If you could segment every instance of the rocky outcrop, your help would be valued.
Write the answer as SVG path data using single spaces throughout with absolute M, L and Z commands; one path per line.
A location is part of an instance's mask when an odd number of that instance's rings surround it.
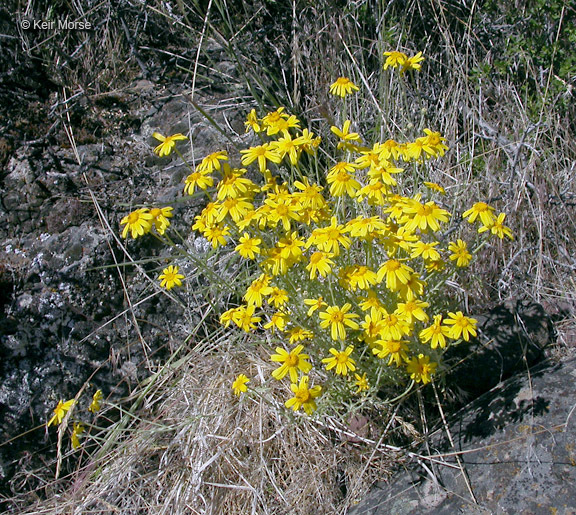
M 444 429 L 430 436 L 427 450 L 416 452 L 406 470 L 393 477 L 390 482 L 377 484 L 367 497 L 350 511 L 350 515 L 363 515 L 425 513 L 443 514 L 466 513 L 572 513 L 576 502 L 576 452 L 574 446 L 576 435 L 574 404 L 576 397 L 576 359 L 571 359 L 560 364 L 543 363 L 528 373 L 519 374 L 498 385 L 452 417 L 448 427 L 455 446 L 450 444 Z

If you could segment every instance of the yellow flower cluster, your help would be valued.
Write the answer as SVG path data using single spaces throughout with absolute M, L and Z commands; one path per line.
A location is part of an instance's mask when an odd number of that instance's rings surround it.
M 222 151 L 210 155 L 198 166 L 206 187 L 213 187 L 214 195 L 192 225 L 216 248 L 232 242 L 240 259 L 254 262 L 259 271 L 243 295 L 244 303 L 223 313 L 220 320 L 227 327 L 232 324 L 245 331 L 270 331 L 286 343 L 269 356 L 277 366 L 270 375 L 279 382 L 288 376 L 294 396 L 285 402 L 287 407 L 312 412 L 323 388 L 309 385 L 316 364 L 324 364 L 325 373 L 333 373 L 361 392 L 371 389 L 370 382 L 378 378 L 377 367 L 394 369 L 396 380 L 408 379 L 425 384 L 431 381 L 446 345 L 476 336 L 476 321 L 460 312 L 433 313 L 431 326 L 427 290 L 428 283 L 436 284 L 471 262 L 472 254 L 464 240 L 451 241 L 445 249 L 437 237 L 452 217 L 431 195 L 444 193 L 443 187 L 426 182 L 426 190 L 409 197 L 398 193 L 399 162 L 419 162 L 444 155 L 447 148 L 443 136 L 426 128 L 424 137 L 403 144 L 390 140 L 364 147 L 358 134 L 350 132 L 352 121 L 346 120 L 341 128 L 331 127 L 346 158 L 326 170 L 325 186 L 314 182 L 301 171 L 320 144 L 320 139 L 301 127 L 301 121 L 281 108 L 259 119 L 253 110 L 248 116 L 246 126 L 263 137 L 259 145 L 240 151 L 242 168 L 231 167 L 228 154 Z M 247 378 L 241 374 L 232 385 L 236 394 L 246 391 Z M 499 237 L 496 218 L 488 220 L 484 212 L 485 226 Z M 281 170 L 296 178 L 289 182 L 279 182 Z M 186 193 L 191 193 L 192 178 L 186 179 Z M 353 383 L 350 375 L 357 370 L 362 372 Z M 262 180 L 254 180 L 254 171 Z
M 476 320 L 451 307 L 448 299 L 438 299 L 443 284 L 472 263 L 475 254 L 485 241 L 470 249 L 459 231 L 464 225 L 451 222 L 454 212 L 443 202 L 444 188 L 432 182 L 411 183 L 410 195 L 403 194 L 403 165 L 415 166 L 443 156 L 448 148 L 442 134 L 428 128 L 414 141 L 399 142 L 392 139 L 365 144 L 350 119 L 330 128 L 335 139 L 324 149 L 330 165 L 322 165 L 318 150 L 322 140 L 281 107 L 260 118 L 254 109 L 246 117 L 245 130 L 258 136 L 258 143 L 232 156 L 222 149 L 204 158 L 185 180 L 184 193 L 191 196 L 201 189 L 210 200 L 191 225 L 216 249 L 227 245 L 255 273 L 239 304 L 223 313 L 219 321 L 226 327 L 235 327 L 246 332 L 271 332 L 276 352 L 270 352 L 271 376 L 275 381 L 289 380 L 291 396 L 285 403 L 285 407 L 312 413 L 321 394 L 355 395 L 390 387 L 429 383 L 442 367 L 442 356 L 447 347 L 476 336 Z M 471 223 L 480 222 L 478 234 L 512 238 L 511 230 L 504 225 L 505 214 L 495 215 L 492 207 L 480 201 L 462 215 Z M 149 231 L 156 222 L 151 210 L 141 209 L 122 219 L 124 237 L 130 232 L 134 238 Z M 400 52 L 386 52 L 385 68 L 400 68 L 400 72 L 420 69 L 421 52 L 410 58 Z M 330 93 L 343 98 L 360 89 L 344 76 L 330 86 Z M 241 373 L 231 385 L 236 396 L 248 391 L 250 379 Z M 161 276 L 166 289 L 178 284 L 177 269 L 171 268 Z M 446 238 L 447 231 L 458 236 L 451 242 Z M 164 137 L 167 144 L 181 138 Z
M 399 51 L 389 51 L 384 53 L 386 60 L 384 64 L 384 69 L 393 68 L 399 68 L 401 74 L 402 74 L 409 70 L 421 70 L 421 63 L 424 59 L 422 52 L 418 52 L 415 56 L 409 57 L 404 53 Z
M 46 424 L 47 428 L 54 424 L 55 425 L 61 425 L 65 417 L 77 403 L 76 399 L 71 399 L 67 401 L 60 400 L 53 411 L 53 415 Z M 81 446 L 80 437 L 85 432 L 85 427 L 81 422 L 75 421 L 70 435 L 72 448 L 75 450 Z M 102 391 L 98 389 L 93 395 L 91 403 L 87 410 L 95 415 L 101 408 L 101 404 L 103 396 Z
M 163 235 L 171 223 L 168 219 L 172 217 L 172 207 L 166 207 L 162 208 L 141 208 L 134 211 L 123 218 L 120 223 L 124 226 L 121 237 L 125 238 L 130 234 L 133 239 L 148 233 L 154 228 L 158 234 Z

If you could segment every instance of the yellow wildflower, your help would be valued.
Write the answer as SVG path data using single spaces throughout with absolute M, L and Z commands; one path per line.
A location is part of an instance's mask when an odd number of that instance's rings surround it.
M 164 287 L 168 290 L 170 290 L 174 287 L 183 285 L 181 280 L 185 278 L 185 276 L 179 273 L 179 267 L 171 265 L 163 270 L 162 274 L 157 278 L 161 280 L 160 286 Z
M 73 425 L 73 429 L 71 437 L 72 448 L 77 449 L 81 445 L 79 440 L 79 436 L 84 432 L 84 426 L 79 422 L 75 422 Z
M 310 415 L 318 408 L 314 399 L 320 396 L 322 388 L 318 385 L 311 388 L 308 387 L 309 380 L 308 376 L 303 376 L 301 379 L 299 384 L 291 383 L 291 389 L 295 396 L 285 402 L 285 408 L 291 408 L 296 411 L 303 407 L 305 412 Z
M 122 233 L 122 238 L 127 238 L 129 231 L 133 239 L 134 239 L 147 233 L 151 230 L 153 217 L 148 208 L 141 208 L 131 213 L 123 218 L 120 223 L 125 226 Z
M 477 336 L 476 328 L 477 320 L 466 316 L 461 311 L 457 311 L 456 313 L 449 312 L 447 317 L 444 321 L 445 325 L 451 326 L 448 332 L 449 337 L 456 340 L 462 338 L 466 341 L 470 341 L 470 336 Z
M 333 340 L 346 340 L 346 335 L 345 326 L 349 327 L 352 329 L 358 329 L 360 325 L 351 319 L 358 317 L 359 316 L 353 313 L 348 313 L 352 306 L 348 302 L 341 307 L 335 306 L 328 306 L 325 311 L 319 314 L 321 321 L 320 326 L 324 329 L 330 328 L 331 332 L 331 336 Z
M 467 218 L 468 222 L 473 223 L 479 217 L 482 224 L 487 227 L 493 222 L 495 218 L 494 213 L 494 208 L 483 202 L 477 202 L 468 210 L 463 213 L 463 218 Z
M 232 384 L 232 389 L 234 393 L 236 396 L 240 396 L 240 394 L 247 391 L 247 386 L 246 386 L 250 381 L 246 375 L 242 374 L 239 374 Z
M 376 346 L 372 351 L 378 358 L 382 359 L 389 358 L 387 365 L 390 365 L 394 362 L 398 368 L 407 358 L 408 344 L 408 340 L 390 340 L 392 339 L 385 340 L 383 339 L 376 342 Z
M 304 347 L 301 343 L 289 352 L 279 347 L 276 348 L 277 354 L 271 355 L 270 359 L 274 362 L 283 363 L 280 367 L 276 369 L 272 372 L 272 376 L 278 380 L 282 380 L 288 373 L 290 376 L 290 380 L 294 383 L 296 383 L 298 379 L 298 371 L 305 373 L 309 372 L 312 368 L 312 365 L 308 362 L 309 356 L 301 353 Z
M 449 256 L 451 261 L 456 261 L 456 266 L 461 267 L 467 267 L 472 259 L 472 255 L 468 251 L 467 245 L 465 241 L 458 239 L 457 242 L 450 242 L 447 249 L 453 253 Z
M 369 385 L 365 372 L 361 377 L 359 374 L 355 373 L 354 375 L 356 380 L 355 379 L 355 384 L 357 387 L 356 393 L 360 393 L 361 392 L 370 389 Z
M 151 208 L 149 212 L 153 217 L 151 222 L 156 229 L 159 235 L 163 235 L 166 229 L 170 226 L 170 221 L 167 219 L 172 217 L 173 207 L 165 207 L 163 208 Z
M 411 378 L 417 383 L 428 384 L 431 380 L 432 376 L 435 372 L 437 365 L 435 362 L 430 362 L 430 357 L 420 353 L 418 356 L 412 358 L 407 361 L 406 369 Z
M 438 347 L 445 348 L 447 343 L 445 337 L 450 335 L 450 328 L 442 324 L 442 314 L 434 315 L 434 321 L 432 325 L 422 330 L 419 334 L 420 339 L 422 343 L 426 343 L 430 342 L 431 348 L 434 349 Z
M 407 55 L 402 52 L 398 51 L 388 51 L 383 53 L 385 57 L 386 55 L 386 60 L 384 64 L 384 70 L 390 67 L 392 68 L 396 68 L 403 65 L 408 58 Z
M 333 348 L 329 349 L 329 352 L 334 356 L 322 359 L 322 363 L 326 363 L 326 370 L 330 370 L 335 367 L 337 367 L 335 371 L 337 375 L 347 375 L 348 371 L 352 372 L 356 371 L 355 360 L 350 357 L 350 355 L 354 349 L 354 347 L 350 345 L 343 351 L 339 351 Z
M 161 142 L 158 146 L 154 148 L 154 153 L 161 157 L 169 155 L 172 151 L 175 146 L 175 142 L 181 140 L 186 140 L 187 137 L 179 133 L 169 136 L 165 136 L 155 131 L 152 135 L 155 139 Z
M 92 401 L 88 409 L 90 412 L 94 413 L 98 412 L 101 408 L 101 402 L 103 397 L 103 393 L 99 388 L 93 395 Z
M 217 151 L 203 158 L 199 165 L 196 167 L 196 171 L 203 173 L 211 173 L 215 170 L 220 170 L 222 166 L 221 161 L 228 161 L 228 155 L 226 151 Z
M 511 240 L 513 240 L 513 235 L 511 229 L 508 227 L 504 226 L 505 217 L 506 217 L 505 213 L 500 213 L 497 218 L 487 225 L 480 227 L 478 231 L 480 233 L 490 230 L 492 234 L 496 235 L 499 239 L 503 239 L 505 235 Z
M 47 423 L 47 427 L 53 424 L 60 425 L 67 412 L 72 408 L 76 401 L 72 399 L 65 402 L 61 400 L 58 403 L 56 407 L 53 411 L 54 415 Z
M 340 77 L 331 85 L 329 90 L 331 94 L 343 98 L 355 91 L 359 91 L 359 88 L 349 79 L 344 77 Z

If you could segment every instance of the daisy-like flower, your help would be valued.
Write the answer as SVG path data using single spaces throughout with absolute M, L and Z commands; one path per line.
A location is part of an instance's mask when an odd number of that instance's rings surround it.
M 431 380 L 432 377 L 435 372 L 437 365 L 435 362 L 430 362 L 430 357 L 420 353 L 417 357 L 410 358 L 407 362 L 406 369 L 412 380 L 418 383 L 428 384 Z
M 184 193 L 188 195 L 193 195 L 197 187 L 203 190 L 213 186 L 213 178 L 205 173 L 208 172 L 201 172 L 197 170 L 189 175 L 187 177 L 185 181 Z
M 355 384 L 357 387 L 356 393 L 360 393 L 361 392 L 370 389 L 369 385 L 365 372 L 361 377 L 359 374 L 355 373 L 354 375 L 355 379 Z
M 291 164 L 296 165 L 299 157 L 300 151 L 299 147 L 301 142 L 299 138 L 293 139 L 288 133 L 286 136 L 282 137 L 275 141 L 271 143 L 271 148 L 277 151 L 282 159 L 287 155 L 288 155 Z
M 255 328 L 255 324 L 260 321 L 261 321 L 261 317 L 254 317 L 255 307 L 254 305 L 244 306 L 244 305 L 234 309 L 235 311 L 232 317 L 232 321 L 236 323 L 236 325 L 246 332 L 248 332 Z
M 352 372 L 356 371 L 355 360 L 350 357 L 354 347 L 350 345 L 343 351 L 339 351 L 333 348 L 328 351 L 334 356 L 322 359 L 322 363 L 326 363 L 326 370 L 330 370 L 335 367 L 335 374 L 347 376 L 348 371 Z
M 148 208 L 141 208 L 131 213 L 123 218 L 120 223 L 125 226 L 122 232 L 122 237 L 126 238 L 130 232 L 132 238 L 134 239 L 147 233 L 151 230 L 153 217 Z
M 159 235 L 163 235 L 166 229 L 170 226 L 170 221 L 167 219 L 172 217 L 174 215 L 172 214 L 173 208 L 171 207 L 166 207 L 162 208 L 151 208 L 149 212 L 152 216 L 152 223 Z
M 476 328 L 477 320 L 470 317 L 465 316 L 460 310 L 455 313 L 449 312 L 448 317 L 444 321 L 445 325 L 451 326 L 448 333 L 449 337 L 455 340 L 462 338 L 466 341 L 470 341 L 470 336 L 477 336 Z
M 361 187 L 360 183 L 356 180 L 352 174 L 345 170 L 341 170 L 336 173 L 330 173 L 327 177 L 327 182 L 330 186 L 330 194 L 335 197 L 343 196 L 345 193 L 349 196 L 353 198 Z
M 441 186 L 436 183 L 432 182 L 425 181 L 424 184 L 428 189 L 444 194 L 445 194 L 445 188 Z
M 53 411 L 54 415 L 47 423 L 47 427 L 53 424 L 60 425 L 67 412 L 68 412 L 76 402 L 73 398 L 65 402 L 61 400 L 58 403 L 56 407 Z
M 221 161 L 228 161 L 228 155 L 227 151 L 218 151 L 212 153 L 204 158 L 196 168 L 196 171 L 200 172 L 211 173 L 215 170 L 220 170 L 222 166 Z
M 280 367 L 276 369 L 272 372 L 272 376 L 278 380 L 282 380 L 289 373 L 292 383 L 296 383 L 298 379 L 298 370 L 305 374 L 312 369 L 312 365 L 308 362 L 309 356 L 301 353 L 304 348 L 304 345 L 300 344 L 289 352 L 278 346 L 276 349 L 277 354 L 271 355 L 270 359 L 274 362 L 283 363 Z
M 472 255 L 469 253 L 466 242 L 458 238 L 457 242 L 450 242 L 448 246 L 448 250 L 453 253 L 449 257 L 451 261 L 456 261 L 456 266 L 461 267 L 467 267 L 472 259 Z
M 402 299 L 408 301 L 413 300 L 423 295 L 425 282 L 421 280 L 419 275 L 415 273 L 412 273 L 407 283 L 401 285 L 399 290 L 399 294 Z
M 474 223 L 478 217 L 479 217 L 482 224 L 487 227 L 493 222 L 495 218 L 494 213 L 494 208 L 483 202 L 477 202 L 468 210 L 464 212 L 462 216 L 467 219 L 469 223 Z
M 385 277 L 386 281 L 386 287 L 391 291 L 397 291 L 402 284 L 406 284 L 410 279 L 411 275 L 414 271 L 413 269 L 403 264 L 399 260 L 390 259 L 383 264 L 379 269 L 377 279 L 380 283 Z
M 272 287 L 272 292 L 269 294 L 268 301 L 269 304 L 275 306 L 273 307 L 279 308 L 283 306 L 288 302 L 289 298 L 288 293 L 286 290 L 276 287 Z
M 354 132 L 350 132 L 351 120 L 346 120 L 343 125 L 342 129 L 335 126 L 331 126 L 330 130 L 342 141 L 338 144 L 338 148 L 346 148 L 349 146 L 354 146 L 355 143 L 360 143 L 361 139 L 359 134 Z
M 89 411 L 93 413 L 97 413 L 101 408 L 101 402 L 103 397 L 103 393 L 99 388 L 93 395 L 93 397 L 90 405 L 88 408 Z
M 225 236 L 228 236 L 230 234 L 229 227 L 220 223 L 218 223 L 206 228 L 203 232 L 203 236 L 209 241 L 215 250 L 219 245 L 224 246 L 227 242 Z
M 324 301 L 322 296 L 316 299 L 304 299 L 304 304 L 308 306 L 310 306 L 308 310 L 307 315 L 309 318 L 316 310 L 320 310 L 327 306 L 327 303 Z
M 287 313 L 280 311 L 271 314 L 270 321 L 263 326 L 264 329 L 269 329 L 273 334 L 276 329 L 282 332 L 285 331 L 286 327 L 290 321 L 290 317 Z
M 443 156 L 448 148 L 445 144 L 446 139 L 438 132 L 425 128 L 424 131 L 426 133 L 424 145 L 424 150 L 429 154 L 436 156 Z M 440 186 L 442 189 L 441 193 L 444 193 L 443 188 Z
M 384 70 L 388 69 L 389 67 L 396 68 L 403 65 L 408 58 L 406 54 L 402 52 L 398 51 L 389 51 L 384 53 L 385 58 L 386 56 L 386 60 L 384 64 Z
M 334 256 L 338 256 L 340 251 L 340 246 L 347 249 L 351 244 L 351 240 L 345 234 L 347 229 L 344 225 L 338 224 L 337 218 L 333 216 L 331 219 L 331 225 L 319 229 L 315 229 L 306 244 L 308 248 L 311 244 L 315 244 L 321 250 L 325 252 L 331 252 Z
M 182 285 L 182 280 L 185 276 L 179 273 L 179 267 L 171 265 L 163 270 L 162 274 L 158 277 L 160 281 L 160 286 L 165 288 L 170 291 L 173 287 Z
M 232 384 L 232 389 L 234 393 L 236 396 L 240 396 L 240 394 L 247 391 L 247 386 L 246 386 L 250 381 L 246 375 L 242 374 L 239 374 Z
M 255 279 L 247 289 L 244 298 L 248 305 L 262 306 L 263 300 L 263 296 L 267 296 L 272 293 L 272 289 L 269 285 L 271 277 L 265 274 L 261 274 L 257 279 Z
M 401 73 L 402 74 L 409 70 L 421 70 L 421 62 L 425 59 L 422 56 L 422 52 L 418 52 L 417 54 L 409 58 L 405 59 L 402 64 Z
M 423 309 L 429 307 L 429 303 L 425 302 L 415 299 L 408 301 L 404 303 L 398 303 L 396 311 L 399 315 L 403 316 L 409 324 L 413 324 L 417 320 L 424 322 L 428 321 L 429 317 Z
M 79 448 L 81 444 L 80 445 L 79 437 L 84 431 L 84 426 L 79 422 L 74 422 L 73 427 L 73 429 L 71 437 L 72 448 L 75 449 Z
M 380 340 L 376 342 L 376 346 L 372 351 L 378 358 L 382 359 L 389 358 L 387 365 L 390 365 L 394 362 L 398 368 L 407 358 L 408 344 L 408 340 Z
M 263 143 L 265 144 L 240 151 L 243 156 L 241 160 L 243 166 L 247 166 L 256 161 L 258 162 L 259 169 L 262 174 L 264 174 L 266 170 L 268 161 L 278 164 L 282 161 L 282 159 L 278 152 L 268 143 Z
M 424 329 L 419 333 L 419 337 L 422 343 L 426 343 L 430 342 L 431 348 L 434 349 L 438 347 L 445 348 L 447 343 L 446 340 L 446 336 L 450 336 L 450 328 L 442 324 L 442 314 L 434 315 L 434 321 L 432 325 Z
M 411 331 L 409 323 L 401 316 L 399 315 L 397 311 L 393 313 L 388 313 L 383 309 L 381 323 L 381 334 L 383 339 L 398 340 L 405 335 L 409 335 Z
M 319 314 L 321 321 L 320 326 L 324 329 L 330 328 L 331 332 L 331 336 L 333 340 L 345 340 L 346 336 L 345 326 L 354 329 L 358 329 L 360 325 L 351 319 L 358 317 L 358 315 L 348 312 L 351 308 L 351 304 L 346 303 L 341 308 L 337 306 L 330 306 L 323 312 Z
M 241 307 L 235 307 L 237 308 L 232 308 L 221 314 L 219 320 L 222 325 L 227 328 L 231 322 L 235 322 L 238 325 L 237 321 L 243 308 Z
M 304 408 L 305 412 L 310 416 L 317 408 L 315 399 L 320 396 L 322 387 L 318 385 L 311 388 L 308 387 L 309 380 L 308 376 L 303 376 L 301 379 L 299 384 L 291 383 L 291 389 L 295 396 L 285 402 L 285 408 L 292 408 L 295 412 L 301 408 Z
M 252 109 L 247 116 L 246 122 L 245 123 L 246 131 L 247 133 L 249 130 L 253 130 L 256 134 L 257 133 L 261 131 L 261 127 L 255 109 Z
M 437 204 L 432 201 L 427 202 L 423 204 L 416 200 L 412 200 L 408 205 L 403 208 L 405 214 L 413 215 L 405 225 L 406 229 L 410 231 L 415 231 L 418 227 L 421 231 L 425 231 L 429 228 L 433 231 L 437 231 L 441 228 L 438 222 L 447 222 L 450 215 L 448 211 L 440 208 Z
M 269 221 L 276 225 L 281 222 L 285 231 L 289 231 L 293 222 L 300 219 L 300 207 L 291 202 L 291 199 L 271 199 L 269 198 L 265 200 L 265 205 L 260 207 L 259 210 L 265 207 L 269 210 L 267 217 Z
M 366 290 L 370 289 L 370 287 L 378 283 L 377 274 L 368 267 L 363 265 L 355 265 L 351 271 L 348 281 L 351 288 L 355 290 L 357 289 Z
M 496 219 L 492 221 L 489 225 L 480 227 L 478 231 L 480 233 L 488 231 L 488 230 L 502 240 L 505 236 L 512 240 L 513 240 L 513 235 L 511 229 L 508 227 L 504 226 L 505 217 L 506 217 L 505 213 L 500 213 Z
M 318 251 L 313 253 L 310 257 L 309 264 L 305 267 L 310 273 L 309 277 L 312 280 L 316 279 L 318 273 L 323 277 L 326 277 L 332 271 L 332 267 L 335 263 L 330 259 L 334 255 L 324 252 Z
M 326 201 L 321 193 L 323 189 L 322 187 L 315 184 L 310 184 L 308 178 L 304 177 L 301 181 L 295 181 L 294 186 L 300 191 L 293 194 L 293 197 L 296 197 L 303 208 L 321 209 L 326 206 Z
M 244 233 L 242 237 L 241 236 L 239 240 L 239 244 L 235 247 L 235 251 L 239 253 L 243 258 L 252 260 L 256 258 L 256 254 L 260 254 L 260 247 L 261 239 L 257 238 L 252 238 L 248 233 Z
M 245 169 L 233 169 L 226 163 L 223 164 L 223 177 L 217 187 L 217 200 L 222 201 L 228 198 L 249 197 L 251 192 L 256 190 L 256 185 L 249 179 L 243 177 L 247 170 Z
M 370 310 L 370 316 L 372 319 L 376 318 L 378 314 L 382 314 L 382 310 L 384 310 L 384 306 L 381 302 L 376 292 L 369 290 L 367 297 L 363 298 L 359 304 L 362 311 L 366 311 Z
M 306 329 L 299 327 L 294 327 L 288 331 L 289 343 L 292 344 L 301 341 L 313 339 L 314 333 Z
M 155 131 L 152 135 L 155 139 L 161 142 L 158 146 L 154 148 L 154 153 L 161 157 L 169 155 L 172 151 L 175 146 L 175 142 L 181 140 L 185 140 L 188 138 L 180 133 L 169 136 L 165 136 Z
M 438 242 L 427 243 L 420 241 L 411 244 L 412 250 L 410 257 L 415 258 L 421 256 L 425 260 L 437 261 L 441 259 L 439 252 L 434 248 L 440 243 Z
M 359 88 L 352 82 L 347 78 L 343 77 L 339 77 L 330 87 L 329 92 L 334 95 L 343 98 L 355 91 L 359 91 Z

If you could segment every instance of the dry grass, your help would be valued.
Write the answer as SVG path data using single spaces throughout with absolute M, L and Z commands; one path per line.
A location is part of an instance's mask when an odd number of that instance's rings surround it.
M 385 25 L 394 8 L 381 11 L 371 2 L 358 2 L 347 12 L 340 12 L 323 2 L 290 12 L 287 2 L 288 21 L 278 22 L 267 35 L 273 76 L 256 80 L 262 63 L 250 47 L 243 49 L 255 26 L 266 14 L 264 5 L 251 8 L 231 38 L 221 24 L 212 36 L 231 42 L 229 47 L 261 101 L 273 102 L 269 94 L 276 87 L 275 96 L 313 124 L 327 119 L 332 124 L 336 103 L 326 95 L 327 85 L 338 75 L 348 75 L 365 90 L 349 106 L 362 132 L 376 127 L 374 138 L 409 138 L 426 126 L 444 133 L 451 148 L 444 161 L 426 167 L 427 179 L 443 184 L 462 208 L 475 199 L 486 200 L 508 214 L 507 223 L 515 232 L 514 244 L 487 246 L 467 283 L 456 294 L 474 310 L 511 297 L 526 297 L 553 304 L 563 300 L 574 308 L 576 298 L 574 249 L 576 245 L 576 147 L 573 122 L 558 106 L 571 89 L 553 96 L 550 86 L 553 72 L 534 68 L 535 81 L 542 86 L 540 108 L 534 112 L 534 101 L 512 81 L 472 80 L 470 70 L 492 63 L 475 31 L 472 15 L 450 18 L 440 2 L 411 2 L 405 18 L 392 27 Z M 255 342 L 219 338 L 200 343 L 180 360 L 165 367 L 138 392 L 144 404 L 135 412 L 124 414 L 122 431 L 106 435 L 103 450 L 97 452 L 65 483 L 65 492 L 29 513 L 344 513 L 376 479 L 384 479 L 407 455 L 388 445 L 390 431 L 403 425 L 397 413 L 370 420 L 371 434 L 353 430 L 335 416 L 309 417 L 287 415 L 281 401 L 286 392 L 268 391 L 252 383 L 258 393 L 238 400 L 231 395 L 230 385 L 239 370 L 248 370 L 263 383 L 270 370 Z M 403 95 L 393 96 L 381 70 L 382 52 L 415 32 L 421 24 L 422 40 L 407 42 L 408 50 L 423 51 L 428 63 Z M 206 12 L 189 11 L 186 19 L 207 20 Z M 226 14 L 225 2 L 208 2 L 209 8 Z M 242 13 L 228 13 L 231 26 L 234 22 Z M 574 322 L 566 321 L 567 332 Z
M 172 367 L 165 367 L 154 382 L 133 424 L 107 453 L 97 455 L 77 474 L 66 495 L 57 502 L 43 503 L 43 509 L 35 509 L 30 513 L 225 513 L 233 514 L 256 513 L 340 513 L 365 493 L 371 481 L 384 478 L 390 471 L 391 463 L 401 462 L 399 450 L 352 433 L 336 419 L 329 416 L 318 421 L 302 416 L 294 418 L 287 415 L 280 401 L 285 392 L 262 393 L 262 397 L 245 397 L 238 401 L 231 396 L 230 385 L 239 367 L 255 372 L 262 383 L 269 372 L 267 363 L 247 353 L 242 363 L 232 357 L 238 353 L 225 348 L 229 344 L 224 336 L 221 341 L 212 343 L 225 349 L 217 356 L 192 352 Z

